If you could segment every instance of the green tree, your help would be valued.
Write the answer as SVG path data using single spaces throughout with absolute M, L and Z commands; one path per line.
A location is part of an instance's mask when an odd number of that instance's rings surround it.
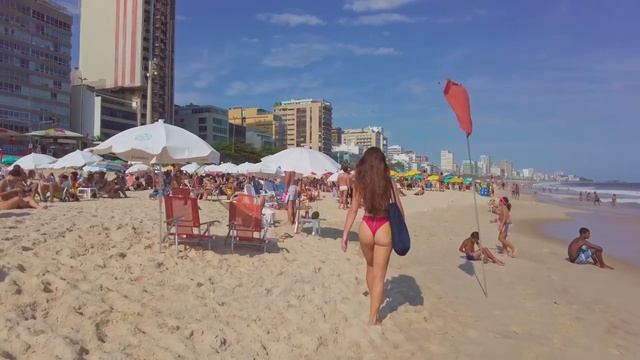
M 399 173 L 401 173 L 405 172 L 405 168 L 403 164 L 400 162 L 390 162 L 389 164 L 389 168 L 392 170 L 394 170 Z
M 213 142 L 212 146 L 221 154 L 221 162 L 231 162 L 236 164 L 240 164 L 246 162 L 256 163 L 260 162 L 263 157 L 274 154 L 282 150 L 281 148 L 274 147 L 265 148 L 258 150 L 251 144 L 235 142 L 235 144 L 224 141 Z

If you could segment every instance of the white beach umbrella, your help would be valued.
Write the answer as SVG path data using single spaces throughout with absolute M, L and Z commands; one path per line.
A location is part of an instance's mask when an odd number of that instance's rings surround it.
M 237 167 L 235 164 L 229 163 L 223 163 L 217 167 L 217 172 L 229 174 L 235 173 Z
M 54 163 L 50 165 L 50 168 L 55 169 L 80 168 L 88 164 L 91 164 L 102 160 L 102 157 L 96 155 L 89 152 L 80 150 L 75 151 L 70 153 L 59 159 Z
M 284 150 L 276 154 L 263 158 L 263 163 L 272 166 L 280 167 L 282 171 L 292 171 L 304 176 L 314 174 L 321 175 L 328 172 L 334 173 L 338 171 L 341 165 L 325 154 L 318 151 L 306 148 L 297 147 Z
M 181 166 L 181 170 L 189 174 L 192 174 L 197 172 L 202 166 L 200 164 L 193 162 L 195 163 L 191 163 L 182 167 Z
M 137 163 L 128 168 L 125 173 L 128 174 L 136 174 L 145 173 L 151 171 L 152 171 L 151 167 L 145 164 L 139 163 Z
M 263 162 L 256 164 L 254 168 L 248 173 L 259 177 L 270 178 L 274 178 L 278 177 L 283 176 L 283 172 L 280 167 L 272 164 L 267 163 Z
M 234 173 L 241 174 L 248 174 L 259 171 L 260 167 L 259 164 L 249 163 L 250 162 L 245 162 L 245 163 L 238 165 L 235 170 Z
M 200 173 L 206 173 L 210 174 L 217 173 L 219 172 L 218 167 L 219 169 L 219 165 L 210 164 L 212 165 L 207 165 L 200 168 L 197 172 Z
M 130 161 L 141 161 L 147 163 L 169 164 L 197 162 L 214 163 L 219 161 L 220 154 L 207 143 L 193 133 L 178 127 L 164 123 L 163 119 L 151 124 L 132 128 L 124 131 L 108 139 L 90 150 L 96 154 L 106 154 L 111 153 L 123 159 Z
M 19 159 L 11 166 L 12 169 L 15 165 L 19 165 L 23 169 L 28 170 L 43 169 L 48 168 L 47 166 L 52 163 L 56 161 L 56 158 L 49 156 L 45 154 L 32 153 Z

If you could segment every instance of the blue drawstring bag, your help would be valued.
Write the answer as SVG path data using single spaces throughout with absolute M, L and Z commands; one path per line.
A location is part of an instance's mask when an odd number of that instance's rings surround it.
M 395 194 L 395 189 L 392 188 L 392 200 L 388 208 L 388 216 L 392 234 L 392 246 L 395 252 L 400 256 L 406 255 L 410 249 L 410 236 L 404 217 L 398 204 Z M 391 186 L 395 186 L 392 182 Z

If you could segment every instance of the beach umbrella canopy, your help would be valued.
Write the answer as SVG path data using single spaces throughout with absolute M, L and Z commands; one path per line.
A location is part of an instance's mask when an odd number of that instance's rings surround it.
M 217 166 L 216 171 L 217 172 L 229 174 L 232 174 L 236 172 L 237 167 L 235 164 L 231 163 L 224 163 Z
M 1 163 L 5 165 L 11 165 L 17 161 L 19 159 L 16 157 L 5 156 L 4 158 L 3 156 Z
M 59 159 L 49 167 L 52 169 L 81 168 L 86 165 L 94 163 L 102 160 L 101 157 L 86 151 L 78 150 L 70 153 Z
M 22 137 L 24 136 L 26 136 L 22 134 L 15 131 L 0 127 L 0 138 Z
M 464 178 L 463 181 L 464 179 L 464 184 L 467 185 L 469 185 L 473 183 L 473 179 L 471 178 Z
M 208 165 L 204 166 L 197 170 L 198 173 L 207 173 L 211 174 L 215 173 L 219 173 L 218 169 L 219 165 L 218 165 L 210 164 L 212 165 Z
M 275 166 L 271 164 L 261 162 L 257 164 L 256 163 L 254 168 L 249 171 L 249 174 L 254 175 L 258 177 L 269 178 L 276 178 L 282 176 L 283 172 L 279 166 Z
M 128 169 L 120 163 L 112 161 L 100 161 L 93 164 L 85 166 L 83 170 L 87 172 L 124 172 Z
M 238 165 L 235 170 L 234 168 L 234 173 L 241 174 L 248 174 L 258 172 L 260 171 L 260 165 L 258 164 L 246 162 L 245 163 Z
M 198 170 L 203 166 L 199 164 L 194 162 L 195 163 L 191 163 L 182 167 L 181 170 L 189 174 L 192 174 L 198 171 Z
M 398 172 L 394 170 L 390 170 L 390 176 L 394 177 L 398 177 L 399 175 L 399 173 Z
M 440 180 L 440 176 L 438 175 L 430 175 L 427 179 L 427 180 L 432 181 L 438 181 Z
M 119 133 L 91 149 L 95 154 L 106 154 L 111 153 L 125 160 L 164 164 L 199 162 L 208 163 L 217 163 L 221 155 L 207 143 L 196 135 L 184 129 L 164 123 L 163 119 L 151 124 L 132 128 Z
M 27 135 L 37 137 L 62 138 L 82 138 L 83 135 L 64 129 L 60 128 L 50 128 L 50 129 L 34 131 L 26 134 Z
M 318 151 L 306 148 L 296 147 L 298 148 L 290 148 L 279 152 L 275 154 L 262 159 L 265 164 L 273 166 L 278 166 L 284 171 L 292 171 L 303 175 L 307 175 L 312 173 L 321 174 L 328 172 L 334 173 L 338 171 L 341 165 L 325 154 Z
M 451 183 L 457 184 L 464 183 L 464 179 L 463 179 L 459 177 L 455 177 L 451 179 L 450 182 Z
M 13 166 L 18 165 L 26 170 L 43 169 L 48 167 L 46 166 L 56 161 L 56 158 L 49 156 L 45 154 L 32 153 L 19 159 L 13 163 Z
M 416 176 L 421 174 L 421 172 L 417 170 L 410 170 L 410 171 L 404 173 L 402 176 L 407 177 L 411 177 Z
M 151 171 L 152 171 L 151 167 L 145 164 L 139 163 L 137 163 L 128 168 L 125 173 L 128 174 L 136 174 L 145 173 Z

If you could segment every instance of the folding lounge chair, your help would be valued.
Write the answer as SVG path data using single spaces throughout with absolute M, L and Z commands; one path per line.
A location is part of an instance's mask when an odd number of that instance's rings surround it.
M 164 196 L 166 223 L 167 230 L 165 235 L 163 241 L 168 237 L 173 236 L 175 241 L 176 251 L 176 256 L 179 252 L 178 245 L 181 243 L 196 243 L 207 242 L 209 250 L 211 250 L 211 245 L 214 238 L 210 231 L 211 226 L 218 221 L 201 222 L 199 214 L 198 200 L 188 195 L 175 195 L 173 194 Z
M 229 233 L 228 238 L 231 242 L 231 251 L 233 252 L 236 244 L 241 245 L 249 245 L 261 247 L 265 253 L 268 241 L 266 238 L 268 227 L 263 220 L 262 215 L 262 205 L 256 201 L 255 197 L 241 193 L 236 193 L 229 205 Z

